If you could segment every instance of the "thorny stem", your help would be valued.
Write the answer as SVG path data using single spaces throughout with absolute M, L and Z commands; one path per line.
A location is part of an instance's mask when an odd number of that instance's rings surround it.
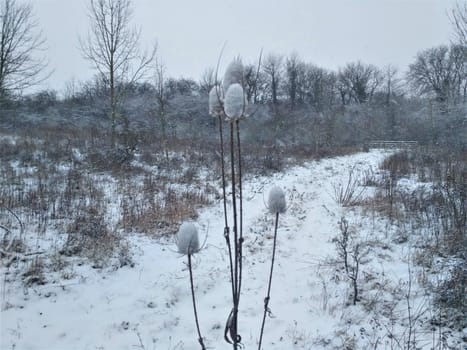
M 230 270 L 232 285 L 232 296 L 235 300 L 235 292 L 233 283 L 234 279 L 232 251 L 230 240 L 230 229 L 228 225 L 227 210 L 226 187 L 225 165 L 224 154 L 223 126 L 222 114 L 218 114 L 219 126 L 220 149 L 221 155 L 221 166 L 222 182 L 223 198 L 224 218 L 225 224 L 224 231 L 224 235 L 228 249 L 230 266 Z
M 238 349 L 238 339 L 237 335 L 238 327 L 237 329 L 238 321 L 238 295 L 239 270 L 238 247 L 237 205 L 236 198 L 236 190 L 235 167 L 235 157 L 234 146 L 235 142 L 234 133 L 235 124 L 232 122 L 230 123 L 231 143 L 231 161 L 232 193 L 233 214 L 234 246 L 235 261 L 234 270 L 234 278 L 233 282 L 234 290 L 233 311 L 231 329 L 233 337 L 233 345 L 234 349 Z
M 239 304 L 240 299 L 242 280 L 242 264 L 243 260 L 242 256 L 243 236 L 243 204 L 242 181 L 242 166 L 240 134 L 240 129 L 239 120 L 236 121 L 237 133 L 237 139 L 238 161 L 238 169 L 239 191 L 239 205 L 240 215 L 239 222 L 240 228 L 239 232 L 238 253 L 237 251 L 239 262 L 239 275 L 237 297 L 237 301 Z
M 220 141 L 221 163 L 222 184 L 223 192 L 223 200 L 224 214 L 225 226 L 227 229 L 228 225 L 227 213 L 226 188 L 225 167 L 224 154 L 224 148 L 223 133 L 222 116 L 220 115 L 218 116 L 219 122 L 219 131 Z
M 232 297 L 234 301 L 235 299 L 234 278 L 233 263 L 232 253 L 232 249 L 229 234 L 229 229 L 230 228 L 226 227 L 224 232 L 224 236 L 226 240 L 226 243 L 228 247 L 229 258 L 230 266 L 231 283 L 232 291 Z
M 198 335 L 198 340 L 201 346 L 201 350 L 206 350 L 200 330 L 197 311 L 195 297 L 194 286 L 193 279 L 192 266 L 191 259 L 191 255 L 189 252 L 188 257 L 188 264 L 190 277 L 190 281 L 192 296 L 193 306 L 195 319 Z
M 273 252 L 272 256 L 270 272 L 268 286 L 267 295 L 265 299 L 264 300 L 264 310 L 262 322 L 258 347 L 258 350 L 261 350 L 262 340 L 263 335 L 264 331 L 266 316 L 270 311 L 268 306 L 270 298 L 271 285 L 272 281 L 273 270 L 275 259 L 276 246 L 277 238 L 277 233 L 279 214 L 280 213 L 276 212 L 275 225 L 274 233 L 273 248 Z

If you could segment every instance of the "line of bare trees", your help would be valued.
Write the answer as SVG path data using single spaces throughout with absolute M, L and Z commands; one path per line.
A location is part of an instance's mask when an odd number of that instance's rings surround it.
M 307 136 L 300 128 L 301 119 L 313 117 L 313 135 L 330 144 L 335 134 L 345 130 L 345 125 L 339 132 L 337 124 L 354 123 L 348 130 L 349 138 L 359 139 L 372 136 L 362 136 L 365 131 L 380 127 L 388 129 L 390 138 L 397 134 L 397 119 L 402 113 L 400 108 L 415 108 L 407 103 L 408 98 L 419 96 L 429 102 L 433 109 L 423 114 L 428 115 L 438 111 L 445 113 L 467 103 L 467 47 L 466 43 L 467 3 L 459 4 L 449 14 L 453 29 L 453 40 L 451 44 L 430 48 L 419 52 L 405 74 L 390 66 L 382 68 L 359 61 L 349 63 L 335 71 L 306 62 L 295 53 L 286 56 L 269 53 L 261 61 L 245 65 L 245 94 L 250 103 L 264 106 L 263 113 L 273 117 L 276 137 L 281 131 L 281 125 L 297 123 L 296 133 Z M 89 34 L 79 41 L 83 56 L 92 63 L 96 72 L 95 80 L 72 87 L 66 98 L 86 104 L 93 99 L 99 99 L 97 105 L 109 122 L 113 140 L 118 127 L 129 131 L 135 114 L 146 113 L 152 117 L 154 129 L 159 129 L 161 139 L 167 139 L 172 117 L 185 115 L 192 119 L 203 113 L 202 106 L 209 90 L 216 84 L 214 68 L 207 69 L 198 82 L 190 79 L 174 79 L 166 76 L 163 65 L 156 60 L 156 44 L 146 51 L 141 49 L 140 40 L 141 30 L 132 25 L 132 0 L 89 0 L 88 12 L 89 22 Z M 42 56 L 45 43 L 30 5 L 24 5 L 15 0 L 0 0 L 1 19 L 0 58 L 0 97 L 5 98 L 41 81 L 46 75 L 46 62 Z M 144 112 L 144 104 L 136 102 L 139 95 L 151 100 Z M 52 99 L 55 94 L 41 94 L 37 99 Z M 433 134 L 438 126 L 432 117 Z M 384 127 L 377 118 L 386 120 Z M 355 124 L 353 115 L 361 120 Z

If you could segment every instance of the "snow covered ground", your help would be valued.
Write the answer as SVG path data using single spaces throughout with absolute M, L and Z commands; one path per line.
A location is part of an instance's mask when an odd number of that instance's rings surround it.
M 380 307 L 371 304 L 368 300 L 385 301 L 392 295 L 379 288 L 379 295 L 373 295 L 368 286 L 382 283 L 385 275 L 400 286 L 407 280 L 407 249 L 390 249 L 382 243 L 372 245 L 370 254 L 361 266 L 362 303 L 351 304 L 352 289 L 336 262 L 336 248 L 332 240 L 339 232 L 339 220 L 345 215 L 360 241 L 370 242 L 383 241 L 391 227 L 381 218 L 362 217 L 360 210 L 340 207 L 334 199 L 333 184 L 346 183 L 349 169 L 376 169 L 387 153 L 378 149 L 370 152 L 307 163 L 270 177 L 253 178 L 244 184 L 244 229 L 245 235 L 243 292 L 240 303 L 239 329 L 245 349 L 256 349 L 258 340 L 273 242 L 273 217 L 264 206 L 271 186 L 280 186 L 286 191 L 289 205 L 287 213 L 280 216 L 277 252 L 270 304 L 273 317 L 267 319 L 263 343 L 263 349 L 298 349 L 343 348 L 347 344 L 361 344 L 361 349 L 377 342 L 381 345 L 386 341 L 382 335 L 389 333 L 385 325 L 377 325 L 371 309 Z M 66 267 L 74 277 L 68 280 L 59 279 L 42 286 L 22 287 L 18 284 L 2 284 L 1 349 L 199 349 L 192 307 L 186 259 L 175 252 L 173 241 L 133 235 L 130 239 L 135 267 L 126 266 L 117 270 L 94 269 L 86 265 Z M 223 339 L 224 325 L 231 308 L 231 298 L 227 253 L 224 239 L 222 205 L 218 204 L 202 210 L 196 224 L 202 237 L 207 234 L 206 247 L 194 257 L 194 275 L 201 331 L 208 348 L 217 349 L 231 348 Z M 414 308 L 421 302 L 414 287 Z M 404 306 L 395 301 L 397 307 L 404 311 Z

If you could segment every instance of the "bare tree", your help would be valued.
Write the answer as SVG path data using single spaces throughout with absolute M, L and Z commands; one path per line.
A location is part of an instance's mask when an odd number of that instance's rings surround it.
M 336 82 L 337 78 L 335 73 L 312 64 L 306 64 L 304 70 L 303 87 L 298 90 L 300 100 L 304 100 L 318 112 L 323 112 L 326 108 L 329 109 L 334 103 L 336 92 Z M 305 96 L 300 97 L 301 93 Z
M 343 103 L 346 104 L 350 102 L 354 102 L 359 104 L 363 103 L 370 102 L 376 90 L 380 85 L 383 79 L 380 70 L 376 67 L 372 65 L 359 62 L 347 64 L 344 68 L 339 70 L 338 78 L 339 84 L 339 89 Z
M 278 96 L 279 84 L 281 79 L 282 69 L 282 56 L 274 54 L 269 54 L 266 58 L 262 68 L 264 73 L 266 76 L 268 90 L 270 91 L 271 96 L 273 105 L 277 105 L 278 100 Z
M 396 114 L 398 102 L 397 101 L 397 97 L 402 95 L 403 91 L 402 83 L 399 77 L 397 68 L 391 65 L 387 65 L 383 70 L 384 78 L 383 90 L 384 98 L 384 105 L 386 110 L 388 131 L 392 140 L 396 137 Z
M 7 95 L 38 84 L 47 78 L 48 74 L 44 73 L 47 63 L 46 58 L 36 56 L 37 53 L 44 49 L 45 41 L 40 31 L 38 31 L 38 24 L 33 15 L 33 10 L 31 4 L 20 4 L 13 0 L 0 0 L 0 24 L 1 28 L 0 37 L 0 97 Z
M 155 112 L 155 121 L 159 121 L 161 142 L 166 161 L 169 161 L 168 149 L 167 144 L 167 111 L 169 103 L 169 98 L 168 93 L 166 88 L 167 82 L 165 75 L 165 67 L 163 63 L 157 61 L 155 69 L 155 98 L 157 105 Z
M 300 77 L 303 77 L 304 69 L 304 64 L 299 57 L 297 53 L 293 53 L 288 57 L 286 58 L 285 67 L 285 89 L 287 93 L 288 97 L 290 101 L 291 108 L 294 109 L 296 105 L 298 94 L 299 96 L 299 85 Z
M 244 68 L 244 88 L 246 97 L 248 102 L 255 103 L 257 102 L 258 74 L 257 75 L 258 68 L 254 64 L 247 64 Z
M 466 72 L 467 62 L 467 47 L 460 45 L 451 45 L 450 47 L 446 46 L 441 46 L 428 49 L 418 53 L 415 62 L 409 66 L 408 79 L 414 88 L 422 95 L 434 97 L 441 107 L 445 108 L 466 98 L 467 88 L 467 76 Z
M 449 16 L 452 24 L 453 24 L 457 43 L 467 47 L 467 2 L 464 2 L 464 4 L 458 3 L 452 10 Z
M 112 135 L 115 136 L 115 130 L 121 104 L 125 93 L 125 89 L 144 77 L 148 72 L 155 57 L 156 51 L 156 44 L 151 50 L 143 52 L 140 48 L 140 37 L 141 31 L 131 26 L 130 23 L 133 13 L 130 0 L 90 0 L 89 10 L 90 30 L 86 39 L 80 40 L 81 48 L 85 58 L 91 62 L 98 73 L 99 77 L 104 83 L 108 90 L 110 99 L 109 114 L 112 125 Z
M 215 70 L 213 67 L 209 67 L 211 68 L 208 68 L 203 72 L 199 82 L 199 85 L 200 93 L 205 94 L 207 95 L 215 85 L 219 83 L 220 82 L 216 82 L 216 77 Z

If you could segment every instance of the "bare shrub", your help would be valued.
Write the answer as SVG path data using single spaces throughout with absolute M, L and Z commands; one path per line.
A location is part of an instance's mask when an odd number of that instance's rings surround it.
M 411 172 L 411 162 L 409 158 L 409 154 L 407 151 L 403 151 L 391 155 L 384 160 L 380 167 L 381 169 L 386 170 L 391 174 L 391 178 L 396 179 L 409 175 Z
M 339 222 L 339 227 L 340 231 L 338 235 L 332 240 L 336 244 L 336 248 L 338 253 L 339 260 L 344 264 L 345 271 L 348 275 L 349 271 L 349 264 L 348 260 L 349 254 L 350 234 L 348 221 L 343 216 Z
M 435 289 L 436 296 L 435 301 L 442 310 L 449 310 L 447 320 L 452 322 L 455 328 L 464 329 L 467 327 L 467 320 L 464 318 L 467 313 L 467 304 L 466 300 L 467 286 L 467 268 L 462 260 L 458 260 L 452 264 L 448 271 L 448 275 Z
M 27 286 L 36 285 L 43 285 L 47 283 L 44 271 L 45 265 L 44 261 L 42 257 L 37 256 L 31 260 L 27 269 L 22 275 L 23 281 Z
M 437 286 L 430 282 L 430 277 L 425 276 L 422 281 L 427 288 L 427 293 L 431 294 L 434 301 L 432 307 L 443 311 L 443 326 L 453 327 L 466 326 L 459 316 L 459 311 L 465 315 L 466 295 L 466 281 L 467 237 L 465 228 L 467 224 L 467 211 L 466 207 L 467 197 L 467 168 L 465 156 L 462 152 L 448 152 L 442 149 L 436 150 L 416 150 L 412 153 L 397 154 L 390 157 L 382 166 L 388 173 L 375 197 L 366 202 L 380 213 L 389 216 L 400 227 L 411 227 L 410 238 L 417 250 L 414 254 L 416 263 L 424 267 L 425 274 L 443 276 Z M 398 179 L 403 176 L 409 176 L 415 173 L 419 175 L 417 179 L 431 183 L 412 190 L 402 189 L 397 186 Z M 402 230 L 406 235 L 405 240 L 409 239 L 408 230 Z
M 207 205 L 211 203 L 211 198 L 216 194 L 215 190 L 211 186 L 207 185 L 198 189 L 188 187 L 184 189 L 176 189 L 163 183 L 159 184 L 155 183 L 152 177 L 146 177 L 144 184 L 145 191 L 143 196 L 133 195 L 139 192 L 135 189 L 124 195 L 120 203 L 122 217 L 120 222 L 125 231 L 130 232 L 155 233 L 162 234 L 175 233 L 179 224 L 183 221 L 197 218 L 199 208 Z
M 355 166 L 349 170 L 347 180 L 344 184 L 340 183 L 332 183 L 334 200 L 339 204 L 345 207 L 358 205 L 366 188 L 360 186 L 360 179 L 356 176 L 355 171 Z
M 80 214 L 76 216 L 68 228 L 68 236 L 61 253 L 68 256 L 75 255 L 80 255 L 90 259 L 96 266 L 101 267 L 107 265 L 109 258 L 113 256 L 114 252 L 118 245 L 120 240 L 119 236 L 109 230 L 103 218 L 103 214 L 99 208 L 94 206 L 89 206 L 84 208 Z

